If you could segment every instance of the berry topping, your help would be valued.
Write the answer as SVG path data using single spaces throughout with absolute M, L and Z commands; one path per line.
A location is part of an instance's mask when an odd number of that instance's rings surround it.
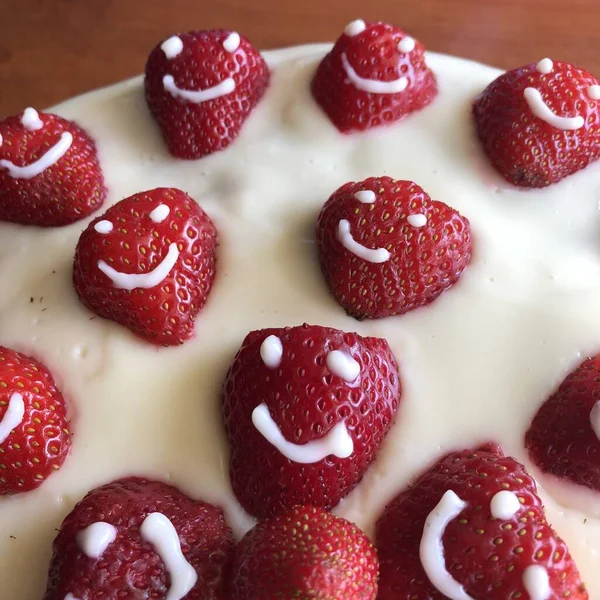
M 442 202 L 434 201 L 415 183 L 408 181 L 397 181 L 387 177 L 367 179 L 357 183 L 347 183 L 336 191 L 324 205 L 317 223 L 317 240 L 321 267 L 332 294 L 348 314 L 359 319 L 385 317 L 404 313 L 431 302 L 455 283 L 471 260 L 471 234 L 468 220 Z
M 270 75 L 267 65 L 258 52 L 246 38 L 234 32 L 223 30 L 197 31 L 172 36 L 155 47 L 150 55 L 146 68 L 145 88 L 148 105 L 161 130 L 169 151 L 176 157 L 186 159 L 196 159 L 226 148 L 237 137 L 243 124 L 263 95 L 268 85 Z
M 383 23 L 368 23 L 358 20 L 349 24 L 331 51 L 320 63 L 312 82 L 312 93 L 317 102 L 340 131 L 364 130 L 401 119 L 410 113 L 422 109 L 434 99 L 437 93 L 436 78 L 426 65 L 423 46 L 397 27 Z
M 223 412 L 231 453 L 230 471 L 234 493 L 247 512 L 262 518 L 282 513 L 299 504 L 311 505 L 330 509 L 356 486 L 375 457 L 381 443 L 392 423 L 400 401 L 401 390 L 397 364 L 387 342 L 379 338 L 367 338 L 333 329 L 305 324 L 297 327 L 266 329 L 249 333 L 231 365 L 224 384 Z
M 295 507 L 291 511 L 255 526 L 240 542 L 233 561 L 231 591 L 232 600 L 300 599 L 305 600 L 375 600 L 377 595 L 378 561 L 376 553 L 368 539 L 359 529 L 347 521 L 329 514 L 320 509 L 311 507 Z
M 475 101 L 474 114 L 478 135 L 490 162 L 506 180 L 515 185 L 534 188 L 548 186 L 585 167 L 600 156 L 600 89 L 598 80 L 588 72 L 571 64 L 546 59 L 505 73 L 492 82 Z
M 73 283 L 82 302 L 100 316 L 120 323 L 138 335 L 156 344 L 169 345 L 181 344 L 193 334 L 194 320 L 206 302 L 215 276 L 217 233 L 214 225 L 206 213 L 185 192 L 172 188 L 158 188 L 150 191 L 141 192 L 119 202 L 91 223 L 81 236 L 75 253 Z
M 441 460 L 389 504 L 377 523 L 376 544 L 381 562 L 380 592 L 377 600 L 429 600 L 446 598 L 460 600 L 554 599 L 587 600 L 588 596 L 575 564 L 565 544 L 547 523 L 534 480 L 520 463 L 504 455 L 499 447 L 490 444 L 475 451 L 467 450 L 450 454 Z
M 94 142 L 86 132 L 75 123 L 52 114 L 40 113 L 28 107 L 21 115 L 9 117 L 0 122 L 0 220 L 45 227 L 52 227 L 66 225 L 82 219 L 100 208 L 106 196 L 102 171 L 98 159 Z
M 67 419 L 65 402 L 49 371 L 36 360 L 7 348 L 0 346 L 0 495 L 15 494 L 36 489 L 55 471 L 60 469 L 66 458 L 71 446 L 71 436 Z
M 189 499 L 177 489 L 163 483 L 134 478 L 129 478 L 110 483 L 90 492 L 65 519 L 54 542 L 47 587 L 43 600 L 62 600 L 76 598 L 80 600 L 134 598 L 162 598 L 174 600 L 224 600 L 224 572 L 231 560 L 234 548 L 233 536 L 226 524 L 221 510 L 209 504 Z

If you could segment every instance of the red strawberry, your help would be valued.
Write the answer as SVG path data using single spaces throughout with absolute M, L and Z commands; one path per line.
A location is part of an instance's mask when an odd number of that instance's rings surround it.
M 226 148 L 237 137 L 243 124 L 263 95 L 268 85 L 270 76 L 267 65 L 259 53 L 246 38 L 227 30 L 195 31 L 170 37 L 155 47 L 147 61 L 145 86 L 148 105 L 161 130 L 170 152 L 178 158 L 196 159 Z
M 171 345 L 181 344 L 193 334 L 194 319 L 206 302 L 215 274 L 215 252 L 217 244 L 217 233 L 214 225 L 206 213 L 185 192 L 172 188 L 159 188 L 136 194 L 117 203 L 102 216 L 95 219 L 81 235 L 75 254 L 73 280 L 76 291 L 84 304 L 100 316 L 116 321 L 140 336 L 156 344 Z
M 135 598 L 184 598 L 188 600 L 224 600 L 223 575 L 234 551 L 234 540 L 220 509 L 208 504 L 190 499 L 177 489 L 163 483 L 136 478 L 127 478 L 107 484 L 90 492 L 65 519 L 54 542 L 47 587 L 43 600 L 61 600 L 76 598 L 80 600 Z
M 95 143 L 85 131 L 75 123 L 52 114 L 38 113 L 33 108 L 27 108 L 22 115 L 8 117 L 0 122 L 0 220 L 45 227 L 66 225 L 84 218 L 100 208 L 106 196 L 102 171 L 97 156 Z
M 375 600 L 377 595 L 378 561 L 376 553 L 368 539 L 359 529 L 347 521 L 329 514 L 320 509 L 311 507 L 296 507 L 289 512 L 273 519 L 257 524 L 240 542 L 232 566 L 232 600 L 265 600 L 276 599 L 329 600 Z
M 71 447 L 71 436 L 67 419 L 65 402 L 50 373 L 45 367 L 34 359 L 7 348 L 0 346 L 0 495 L 15 494 L 36 489 L 55 471 L 59 470 L 64 462 Z
M 504 455 L 499 447 L 489 444 L 475 451 L 466 450 L 449 454 L 419 478 L 413 486 L 398 495 L 385 510 L 376 527 L 376 544 L 381 562 L 380 590 L 378 600 L 443 600 L 450 597 L 465 600 L 551 599 L 587 600 L 588 596 L 575 564 L 565 544 L 547 523 L 534 480 L 520 463 Z
M 358 20 L 349 24 L 331 51 L 320 63 L 312 82 L 312 93 L 317 102 L 340 131 L 364 130 L 401 119 L 410 113 L 422 109 L 433 101 L 437 93 L 436 79 L 425 63 L 423 46 L 397 27 L 383 23 L 368 23 Z
M 600 156 L 600 89 L 598 80 L 588 72 L 571 64 L 545 59 L 503 74 L 491 83 L 475 101 L 474 114 L 478 134 L 484 149 L 491 163 L 507 181 L 518 186 L 535 187 L 548 186 L 585 167 Z
M 404 313 L 431 302 L 454 284 L 471 260 L 471 237 L 469 221 L 444 203 L 432 200 L 419 186 L 410 181 L 396 181 L 386 176 L 355 183 L 347 183 L 336 191 L 324 205 L 317 223 L 317 240 L 322 270 L 332 293 L 348 314 L 359 319 L 385 317 Z
M 265 329 L 249 333 L 231 365 L 224 384 L 223 414 L 231 450 L 230 468 L 233 490 L 243 507 L 251 514 L 262 518 L 280 514 L 299 504 L 312 505 L 330 509 L 355 487 L 374 458 L 394 419 L 401 395 L 398 367 L 388 343 L 380 338 L 367 338 L 333 329 L 306 325 L 296 327 Z
M 525 442 L 532 459 L 541 470 L 561 478 L 566 478 L 575 483 L 600 491 L 600 355 L 588 359 L 566 377 L 556 392 L 543 404 L 534 418 L 526 434 Z

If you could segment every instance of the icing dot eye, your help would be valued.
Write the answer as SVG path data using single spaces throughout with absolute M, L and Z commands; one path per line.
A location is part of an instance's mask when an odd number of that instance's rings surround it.
M 106 234 L 110 233 L 113 229 L 113 223 L 107 220 L 102 220 L 98 222 L 94 225 L 94 227 L 95 231 L 102 234 Z
M 544 58 L 538 62 L 536 66 L 536 70 L 542 74 L 548 74 L 552 71 L 554 67 L 553 62 L 550 58 Z
M 328 353 L 326 360 L 327 367 L 330 372 L 348 382 L 354 382 L 360 373 L 360 365 L 351 355 L 343 351 L 335 350 Z
M 353 37 L 365 31 L 366 27 L 365 20 L 359 19 L 354 21 L 353 21 L 346 26 L 344 31 L 346 35 Z
M 165 204 L 161 204 L 152 211 L 149 215 L 152 220 L 156 223 L 160 223 L 164 221 L 168 216 L 170 212 L 170 208 Z
M 418 228 L 425 226 L 427 222 L 427 217 L 423 214 L 412 214 L 407 217 L 408 223 L 412 226 Z
M 165 55 L 169 60 L 173 59 L 181 53 L 183 49 L 183 43 L 181 39 L 177 36 L 172 36 L 162 43 L 161 48 Z
M 362 190 L 354 193 L 354 198 L 358 200 L 359 202 L 367 204 L 371 204 L 375 202 L 376 196 L 374 192 L 370 190 Z
M 595 100 L 600 100 L 600 85 L 592 85 L 587 88 L 587 93 L 590 99 Z
M 263 362 L 267 367 L 272 369 L 276 368 L 280 365 L 283 352 L 282 342 L 280 338 L 274 335 L 269 335 L 262 343 L 260 349 L 260 355 Z
M 513 492 L 507 490 L 503 490 L 495 494 L 490 503 L 490 511 L 492 516 L 497 519 L 503 520 L 507 520 L 511 518 L 520 510 L 521 506 L 519 499 Z
M 398 50 L 403 53 L 410 53 L 415 47 L 416 43 L 414 38 L 407 36 L 401 40 L 398 45 Z
M 29 131 L 37 131 L 43 127 L 43 123 L 39 116 L 38 112 L 33 108 L 29 107 L 24 110 L 21 122 L 24 128 Z
M 227 52 L 232 53 L 236 51 L 239 47 L 241 41 L 238 32 L 232 32 L 226 39 L 223 43 L 223 47 Z

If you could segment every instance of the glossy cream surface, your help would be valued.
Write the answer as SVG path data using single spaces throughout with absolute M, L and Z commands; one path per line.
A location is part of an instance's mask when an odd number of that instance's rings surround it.
M 195 162 L 171 159 L 146 107 L 141 77 L 64 103 L 51 110 L 82 124 L 95 137 L 109 192 L 107 206 L 133 193 L 163 185 L 184 189 L 202 205 L 219 228 L 218 273 L 208 304 L 198 318 L 195 339 L 176 349 L 155 348 L 112 322 L 97 318 L 80 304 L 70 284 L 74 248 L 86 222 L 51 230 L 0 223 L 0 343 L 37 357 L 49 366 L 69 403 L 74 435 L 72 452 L 64 466 L 37 491 L 0 500 L 0 579 L 3 599 L 34 600 L 43 594 L 52 541 L 63 518 L 90 488 L 132 473 L 164 479 L 195 497 L 222 505 L 238 536 L 253 524 L 233 499 L 228 477 L 228 448 L 220 415 L 220 386 L 231 359 L 249 330 L 309 322 L 387 338 L 400 364 L 404 393 L 397 421 L 363 482 L 335 510 L 370 532 L 382 505 L 443 453 L 493 440 L 530 467 L 522 439 L 533 414 L 566 374 L 587 355 L 600 351 L 600 163 L 545 190 L 524 191 L 509 186 L 489 167 L 475 137 L 470 111 L 473 99 L 500 71 L 473 62 L 432 54 L 427 58 L 439 81 L 439 95 L 431 106 L 393 125 L 362 134 L 341 135 L 310 98 L 309 81 L 327 46 L 309 46 L 265 53 L 273 72 L 271 87 L 229 149 Z M 455 207 L 472 221 L 474 257 L 458 284 L 428 307 L 397 317 L 359 323 L 346 315 L 329 294 L 318 267 L 314 230 L 318 212 L 331 193 L 343 183 L 380 175 L 414 180 L 433 197 Z M 568 543 L 594 599 L 600 597 L 600 578 L 597 567 L 600 544 L 600 521 L 586 495 L 554 484 L 541 490 L 550 521 Z

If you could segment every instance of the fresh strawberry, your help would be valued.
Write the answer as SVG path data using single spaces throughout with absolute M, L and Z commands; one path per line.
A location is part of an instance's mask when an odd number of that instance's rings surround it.
M 240 542 L 233 561 L 231 590 L 232 600 L 269 600 L 273 599 L 332 600 L 375 600 L 377 595 L 378 561 L 376 553 L 368 539 L 357 527 L 345 520 L 331 515 L 320 509 L 312 507 L 295 507 L 287 513 L 256 525 Z
M 226 148 L 238 135 L 243 124 L 263 95 L 268 85 L 270 76 L 267 65 L 259 53 L 246 38 L 228 30 L 212 30 L 208 31 L 197 31 L 171 36 L 156 46 L 150 55 L 146 67 L 145 90 L 149 108 L 160 128 L 169 150 L 176 157 L 186 159 L 196 159 Z
M 543 471 L 558 477 L 568 479 L 575 483 L 600 491 L 600 355 L 587 359 L 565 378 L 559 387 L 541 407 L 532 422 L 525 438 L 526 446 L 534 463 Z
M 224 384 L 223 414 L 231 450 L 230 469 L 233 490 L 243 507 L 251 514 L 262 518 L 280 514 L 299 504 L 316 506 L 330 509 L 355 487 L 374 458 L 382 441 L 393 422 L 401 397 L 400 381 L 396 361 L 387 342 L 379 338 L 364 338 L 355 333 L 345 333 L 336 329 L 306 325 L 296 327 L 265 329 L 249 333 L 231 365 Z
M 54 472 L 61 468 L 71 448 L 71 436 L 67 419 L 65 402 L 50 373 L 45 367 L 34 359 L 7 348 L 0 346 L 0 495 L 13 494 L 30 491 L 37 488 Z
M 320 63 L 312 82 L 312 93 L 316 101 L 322 108 L 336 127 L 342 132 L 367 129 L 398 120 L 413 112 L 421 109 L 431 103 L 437 94 L 436 78 L 425 63 L 423 46 L 397 27 L 383 23 L 368 23 L 358 20 L 349 24 L 331 51 Z
M 95 143 L 85 131 L 75 123 L 52 114 L 40 113 L 28 107 L 22 115 L 8 117 L 0 122 L 0 220 L 45 227 L 50 227 L 66 225 L 82 219 L 100 208 L 106 196 L 103 176 L 97 155 Z
M 210 218 L 187 194 L 175 188 L 158 188 L 136 194 L 117 203 L 102 216 L 95 219 L 81 235 L 75 254 L 73 277 L 74 286 L 83 303 L 100 316 L 120 323 L 138 335 L 156 344 L 169 345 L 181 344 L 193 334 L 194 320 L 206 302 L 215 276 L 215 252 L 217 244 L 217 232 Z
M 498 600 L 518 599 L 552 599 L 587 600 L 588 596 L 575 564 L 565 544 L 547 523 L 541 500 L 538 496 L 535 482 L 522 465 L 512 458 L 506 457 L 498 446 L 489 444 L 475 451 L 466 450 L 450 454 L 438 462 L 409 488 L 398 495 L 385 510 L 376 526 L 376 544 L 381 562 L 380 590 L 378 600 L 443 600 L 447 598 Z
M 74 598 L 81 600 L 105 600 L 161 598 L 195 600 L 224 600 L 224 573 L 233 555 L 234 541 L 220 509 L 207 503 L 191 500 L 177 489 L 163 483 L 136 478 L 127 478 L 107 484 L 90 492 L 65 519 L 54 542 L 47 587 L 43 600 L 62 600 Z
M 357 183 L 347 183 L 336 191 L 324 205 L 317 223 L 317 241 L 322 271 L 333 295 L 348 314 L 359 319 L 385 317 L 404 313 L 431 302 L 455 283 L 471 260 L 471 237 L 469 221 L 444 203 L 431 200 L 428 194 L 412 181 L 397 181 L 387 177 L 367 179 Z
M 600 156 L 600 88 L 598 80 L 588 72 L 571 64 L 546 59 L 505 73 L 492 82 L 475 101 L 474 114 L 478 135 L 490 162 L 507 181 L 518 186 L 538 188 L 548 186 L 585 167 Z

